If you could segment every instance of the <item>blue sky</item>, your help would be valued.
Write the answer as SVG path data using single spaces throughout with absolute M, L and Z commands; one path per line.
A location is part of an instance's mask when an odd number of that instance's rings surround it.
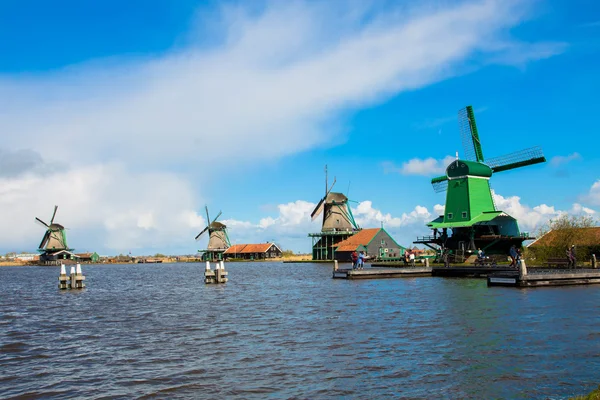
M 69 244 L 79 250 L 94 250 L 105 253 L 191 253 L 207 244 L 192 239 L 204 225 L 203 206 L 222 211 L 233 242 L 275 241 L 295 251 L 310 251 L 309 232 L 320 228 L 307 217 L 324 191 L 324 164 L 337 179 L 336 190 L 348 192 L 357 218 L 363 227 L 384 225 L 403 245 L 409 244 L 417 234 L 427 234 L 424 224 L 435 217 L 446 198 L 433 192 L 429 180 L 445 168 L 444 159 L 462 151 L 456 115 L 459 108 L 474 105 L 485 157 L 494 157 L 540 144 L 550 162 L 496 175 L 491 179 L 500 208 L 518 218 L 523 230 L 534 231 L 561 212 L 596 214 L 600 209 L 599 145 L 597 115 L 600 105 L 600 6 L 592 1 L 543 1 L 383 2 L 241 2 L 155 1 L 53 2 L 8 0 L 0 3 L 0 133 L 0 221 L 15 228 L 0 236 L 0 252 L 34 250 L 44 231 L 33 223 L 33 217 L 50 215 L 54 204 L 60 204 L 57 220 L 68 227 Z

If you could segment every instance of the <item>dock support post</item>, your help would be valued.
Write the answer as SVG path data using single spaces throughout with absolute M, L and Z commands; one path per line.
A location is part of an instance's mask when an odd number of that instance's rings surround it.
M 596 255 L 594 254 L 592 254 L 592 268 L 595 269 L 597 268 L 597 262 Z
M 81 265 L 78 263 L 76 266 L 76 270 L 74 280 L 75 278 L 75 283 L 74 287 L 72 284 L 72 289 L 81 289 L 85 288 L 85 284 L 82 282 L 85 280 L 85 276 L 82 275 Z
M 76 287 L 76 278 L 75 267 L 73 266 L 71 266 L 70 273 L 70 285 L 72 289 Z
M 215 283 L 215 272 L 211 270 L 209 261 L 206 261 L 205 278 L 205 284 L 208 284 Z
M 429 268 L 430 264 L 429 266 L 429 259 L 427 258 L 425 258 L 425 267 Z
M 527 267 L 525 261 L 521 259 L 520 261 L 519 259 L 519 274 L 521 279 L 526 276 L 527 276 Z
M 63 290 L 71 288 L 70 287 L 70 280 L 69 276 L 67 276 L 66 272 L 66 268 L 64 264 L 61 264 L 60 274 L 58 280 L 59 278 L 59 286 L 58 284 L 59 289 Z
M 334 272 L 338 270 L 339 266 L 338 264 L 338 260 L 334 260 L 334 266 L 333 268 Z
M 229 274 L 225 271 L 224 267 L 224 263 L 221 263 L 217 262 L 217 265 L 215 269 L 216 283 L 226 283 L 228 280 L 227 275 Z

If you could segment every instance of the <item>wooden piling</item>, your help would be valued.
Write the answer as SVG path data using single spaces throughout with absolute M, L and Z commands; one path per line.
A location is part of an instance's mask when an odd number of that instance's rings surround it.
M 85 288 L 85 285 L 83 281 L 85 280 L 85 276 L 83 276 L 81 268 L 81 264 L 80 266 L 79 262 L 76 266 L 75 277 L 75 286 L 72 285 L 72 289 L 81 289 Z
M 68 275 L 66 273 L 66 269 L 64 264 L 61 264 L 60 274 L 58 279 L 59 281 L 59 286 L 58 284 L 59 289 L 64 290 L 69 289 L 70 287 L 70 279 Z
M 215 283 L 216 279 L 216 277 L 215 272 L 211 270 L 209 261 L 206 261 L 206 267 L 204 277 L 205 275 L 205 284 L 210 284 Z
M 527 271 L 527 267 L 525 261 L 521 259 L 519 262 L 518 266 L 519 268 L 519 273 L 520 279 L 524 279 L 524 277 L 526 277 L 528 273 Z

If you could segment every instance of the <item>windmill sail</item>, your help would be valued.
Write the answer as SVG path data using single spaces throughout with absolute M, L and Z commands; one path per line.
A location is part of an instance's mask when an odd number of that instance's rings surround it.
M 537 146 L 506 155 L 494 158 L 487 161 L 486 164 L 490 167 L 494 173 L 513 169 L 521 167 L 545 162 L 546 160 L 541 147 Z
M 481 144 L 479 137 L 474 114 L 472 106 L 468 106 L 458 111 L 458 117 L 459 129 L 465 153 L 465 159 L 470 161 L 483 162 L 484 160 Z
M 321 199 L 313 211 L 311 215 L 311 220 L 313 221 L 323 212 L 325 200 L 325 197 Z

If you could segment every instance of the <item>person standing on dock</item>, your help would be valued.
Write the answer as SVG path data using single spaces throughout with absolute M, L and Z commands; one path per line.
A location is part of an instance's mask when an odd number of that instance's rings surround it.
M 509 253 L 511 260 L 510 267 L 516 267 L 517 257 L 517 253 L 516 246 L 514 245 L 512 245 L 510 249 Z
M 573 244 L 568 252 L 569 263 L 569 267 L 574 268 L 576 268 L 576 254 L 575 247 Z
M 357 268 L 357 269 L 361 270 L 364 268 L 364 264 L 365 256 L 364 251 L 360 251 L 360 254 L 358 255 Z
M 415 267 L 415 255 L 413 251 L 411 251 L 409 257 L 411 266 L 414 267 Z
M 449 266 L 449 250 L 446 248 L 444 248 L 442 252 L 442 258 L 444 265 L 445 268 L 448 268 Z
M 357 252 L 355 251 L 353 251 L 351 255 L 352 263 L 352 268 L 353 270 L 357 268 L 358 256 Z

